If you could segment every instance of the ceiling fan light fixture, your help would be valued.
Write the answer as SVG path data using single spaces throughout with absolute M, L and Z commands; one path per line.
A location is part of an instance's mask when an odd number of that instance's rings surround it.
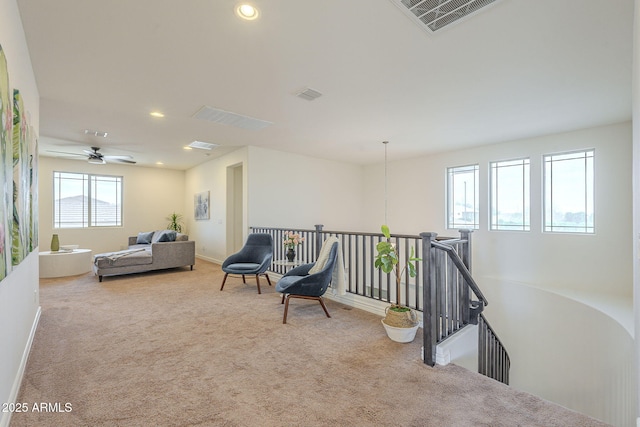
M 106 162 L 104 159 L 100 158 L 89 158 L 88 161 L 88 163 L 93 164 L 106 164 Z

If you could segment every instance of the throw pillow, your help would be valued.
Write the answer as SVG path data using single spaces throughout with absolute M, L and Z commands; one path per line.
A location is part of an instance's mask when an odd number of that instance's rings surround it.
M 176 233 L 175 231 L 167 230 L 163 230 L 160 235 L 158 239 L 158 242 L 172 242 L 176 240 Z
M 142 232 L 138 233 L 137 239 L 136 242 L 138 244 L 150 244 L 154 233 L 153 231 L 151 232 Z

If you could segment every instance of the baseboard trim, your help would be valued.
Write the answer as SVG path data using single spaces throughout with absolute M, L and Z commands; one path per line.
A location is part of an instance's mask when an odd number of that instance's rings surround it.
M 35 336 L 41 314 L 41 308 L 39 305 L 30 332 L 29 337 L 22 356 L 18 370 L 16 374 L 9 398 L 9 403 L 11 402 L 15 403 L 17 399 L 23 379 L 30 352 Z M 10 412 L 5 412 L 0 419 L 0 427 L 9 427 L 12 413 Z
M 224 262 L 214 258 L 204 256 L 200 254 L 196 254 L 195 256 L 197 259 L 201 259 L 212 263 L 222 265 L 222 263 Z

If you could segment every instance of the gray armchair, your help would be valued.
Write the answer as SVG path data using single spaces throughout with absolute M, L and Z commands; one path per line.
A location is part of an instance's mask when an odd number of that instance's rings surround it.
M 255 275 L 257 283 L 258 294 L 261 294 L 259 276 L 264 274 L 270 287 L 271 282 L 266 272 L 272 262 L 273 252 L 273 240 L 270 234 L 263 233 L 252 233 L 248 237 L 242 249 L 238 252 L 229 256 L 222 264 L 222 269 L 225 274 L 220 290 L 223 290 L 228 275 L 241 275 L 244 283 L 246 283 L 245 275 Z
M 327 317 L 331 317 L 322 298 L 328 287 L 332 279 L 332 274 L 336 263 L 338 252 L 338 243 L 336 242 L 331 245 L 329 254 L 324 265 L 319 271 L 309 274 L 311 269 L 317 264 L 315 263 L 306 264 L 292 269 L 285 274 L 278 282 L 276 286 L 276 291 L 283 293 L 283 298 L 282 302 L 285 303 L 283 322 L 285 325 L 287 319 L 289 300 L 293 298 L 316 300 L 320 303 Z

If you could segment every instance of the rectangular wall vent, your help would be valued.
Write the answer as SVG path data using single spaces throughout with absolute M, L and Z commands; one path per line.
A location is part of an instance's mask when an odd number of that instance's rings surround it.
M 428 32 L 432 34 L 463 18 L 467 18 L 477 13 L 483 8 L 502 0 L 390 0 L 420 26 Z
M 227 125 L 243 129 L 254 130 L 261 130 L 273 124 L 272 122 L 266 121 L 211 107 L 205 105 L 192 116 L 194 118 Z

